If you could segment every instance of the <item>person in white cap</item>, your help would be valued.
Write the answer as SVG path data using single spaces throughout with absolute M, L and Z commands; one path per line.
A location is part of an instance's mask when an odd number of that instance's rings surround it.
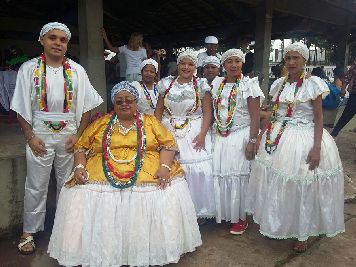
M 213 126 L 214 131 L 213 160 L 214 185 L 215 189 L 215 200 L 217 213 L 216 220 L 219 224 L 223 220 L 231 222 L 230 233 L 236 235 L 244 233 L 248 226 L 245 209 L 245 195 L 248 183 L 251 163 L 255 156 L 257 149 L 257 141 L 259 130 L 260 101 L 265 97 L 259 86 L 258 77 L 250 78 L 242 74 L 242 67 L 245 60 L 244 53 L 239 49 L 229 49 L 222 55 L 221 62 L 226 72 L 226 77 L 216 77 L 212 83 L 212 94 L 215 120 Z
M 219 76 L 220 72 L 220 60 L 215 56 L 208 56 L 204 59 L 203 64 L 203 77 L 207 79 L 209 85 L 211 85 L 212 81 L 216 78 L 215 77 Z
M 137 102 L 138 107 L 138 111 L 145 114 L 153 115 L 156 107 L 158 96 L 158 91 L 156 85 L 156 81 L 158 69 L 158 64 L 155 60 L 150 58 L 143 61 L 140 65 L 141 72 L 142 76 L 142 81 L 138 82 L 139 81 L 133 81 L 132 84 L 137 90 L 139 93 L 138 104 Z
M 80 65 L 65 57 L 71 34 L 67 26 L 57 22 L 45 24 L 40 32 L 39 41 L 43 47 L 43 53 L 38 57 L 25 62 L 19 69 L 13 98 L 10 106 L 18 115 L 18 120 L 24 134 L 27 143 L 26 148 L 27 174 L 26 178 L 24 202 L 23 231 L 18 247 L 21 254 L 32 254 L 35 250 L 33 234 L 44 229 L 44 223 L 46 211 L 46 202 L 48 187 L 52 165 L 54 166 L 57 183 L 57 197 L 66 179 L 73 169 L 73 147 L 90 121 L 90 110 L 101 104 L 103 100 L 92 86 L 84 69 Z
M 178 77 L 170 76 L 163 79 L 157 84 L 159 95 L 155 115 L 171 131 L 175 138 L 179 149 L 178 159 L 184 170 L 195 208 L 200 223 L 203 223 L 205 218 L 210 218 L 215 217 L 215 211 L 212 168 L 212 156 L 211 154 L 212 144 L 210 128 L 212 116 L 211 89 L 205 78 L 196 78 L 194 74 L 197 64 L 197 58 L 194 51 L 185 51 L 180 54 L 177 59 L 178 71 Z
M 197 73 L 199 77 L 202 77 L 203 73 L 203 63 L 204 59 L 208 56 L 216 56 L 220 61 L 221 56 L 218 52 L 217 54 L 218 44 L 218 39 L 214 36 L 208 36 L 205 38 L 205 42 L 206 50 L 207 51 L 199 53 L 198 56 Z
M 324 234 L 329 238 L 345 231 L 344 218 L 344 177 L 343 170 L 337 147 L 332 137 L 323 127 L 322 98 L 329 94 L 329 89 L 326 83 L 317 76 L 306 76 L 305 64 L 309 56 L 308 48 L 303 43 L 297 42 L 286 47 L 284 51 L 285 65 L 288 71 L 288 76 L 277 79 L 272 85 L 269 92 L 272 97 L 273 105 L 272 115 L 266 131 L 263 135 L 255 163 L 252 167 L 246 201 L 246 210 L 253 215 L 254 221 L 260 225 L 260 233 L 270 238 L 283 239 L 297 239 L 293 248 L 296 252 L 303 252 L 307 250 L 307 241 L 309 237 Z

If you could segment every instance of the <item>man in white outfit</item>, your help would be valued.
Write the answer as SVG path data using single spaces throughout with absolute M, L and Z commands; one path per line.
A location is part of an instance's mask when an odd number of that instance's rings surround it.
M 203 73 L 203 65 L 204 59 L 208 56 L 214 56 L 218 58 L 220 61 L 221 57 L 221 56 L 218 52 L 217 54 L 218 44 L 218 39 L 214 36 L 207 36 L 205 39 L 205 43 L 206 51 L 204 52 L 199 53 L 198 56 L 197 72 L 199 77 L 202 77 Z
M 23 232 L 18 247 L 21 254 L 32 254 L 35 250 L 35 245 L 32 234 L 44 229 L 44 225 L 48 187 L 52 165 L 54 166 L 57 183 L 57 199 L 60 190 L 73 168 L 73 149 L 74 145 L 90 121 L 90 110 L 101 104 L 103 100 L 92 86 L 84 69 L 80 65 L 65 57 L 68 43 L 71 37 L 71 33 L 66 25 L 56 22 L 45 24 L 40 32 L 39 41 L 43 47 L 43 53 L 38 58 L 34 58 L 24 63 L 19 69 L 14 94 L 10 108 L 18 113 L 18 120 L 24 134 L 27 143 L 26 148 L 27 174 L 25 187 Z

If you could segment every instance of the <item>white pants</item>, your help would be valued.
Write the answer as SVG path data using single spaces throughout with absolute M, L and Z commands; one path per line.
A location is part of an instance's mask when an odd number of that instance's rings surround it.
M 65 181 L 72 171 L 74 160 L 73 153 L 67 153 L 65 150 L 65 142 L 69 135 L 65 134 L 36 134 L 36 136 L 42 139 L 45 144 L 47 154 L 42 157 L 36 157 L 27 143 L 26 148 L 27 174 L 26 178 L 24 202 L 24 216 L 23 231 L 29 233 L 35 233 L 44 229 L 44 223 L 46 211 L 46 204 L 48 187 L 52 165 L 54 165 L 57 184 L 57 198 L 58 200 L 59 193 Z

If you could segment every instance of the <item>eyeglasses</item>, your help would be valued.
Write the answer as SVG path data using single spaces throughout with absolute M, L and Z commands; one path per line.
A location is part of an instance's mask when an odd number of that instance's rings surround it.
M 135 102 L 137 100 L 134 98 L 126 98 L 122 99 L 117 99 L 115 102 L 116 105 L 120 105 L 119 106 L 124 104 L 125 103 L 129 105 Z

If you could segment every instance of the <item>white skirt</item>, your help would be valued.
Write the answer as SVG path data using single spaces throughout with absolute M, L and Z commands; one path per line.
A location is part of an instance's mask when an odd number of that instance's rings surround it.
M 244 127 L 230 133 L 227 137 L 223 137 L 218 134 L 214 134 L 213 165 L 214 185 L 216 209 L 217 211 L 216 221 L 220 224 L 222 220 L 238 223 L 239 219 L 246 220 L 245 204 L 245 200 L 250 171 L 250 161 L 246 160 L 245 151 L 249 138 L 250 127 Z
M 334 141 L 327 131 L 323 130 L 321 146 L 319 167 L 313 171 L 309 171 L 309 166 L 306 162 L 308 154 L 314 143 L 314 125 L 306 126 L 288 125 L 280 140 L 277 150 L 269 154 L 265 150 L 265 134 L 262 140 L 257 159 L 252 167 L 246 202 L 246 211 L 253 214 L 254 221 L 260 225 L 260 232 L 267 237 L 280 239 L 295 238 L 301 241 L 307 240 L 309 236 L 317 236 L 321 234 L 332 236 L 344 232 L 344 180 L 342 166 L 337 147 Z
M 181 165 L 185 172 L 185 175 L 198 218 L 211 218 L 215 217 L 214 186 L 214 181 L 212 171 L 212 153 L 211 155 L 212 147 L 211 134 L 210 130 L 206 135 L 205 142 L 205 150 L 197 151 L 193 148 L 193 140 L 201 132 L 202 118 L 191 119 L 189 125 L 182 129 L 173 129 L 173 128 L 168 118 L 163 117 L 162 123 L 170 130 L 175 138 L 179 150 L 179 154 L 177 154 L 177 159 Z M 183 118 L 181 122 L 184 122 Z
M 194 251 L 196 247 L 202 244 L 201 237 L 197 223 L 193 204 L 191 200 L 186 182 L 182 176 L 172 181 L 172 185 L 164 190 L 160 190 L 154 185 L 143 186 L 120 190 L 107 185 L 90 184 L 77 186 L 70 188 L 63 187 L 60 194 L 54 225 L 47 252 L 62 265 L 69 266 L 85 265 L 92 266 L 119 266 L 124 265 L 137 266 L 160 265 L 178 262 L 182 254 Z

